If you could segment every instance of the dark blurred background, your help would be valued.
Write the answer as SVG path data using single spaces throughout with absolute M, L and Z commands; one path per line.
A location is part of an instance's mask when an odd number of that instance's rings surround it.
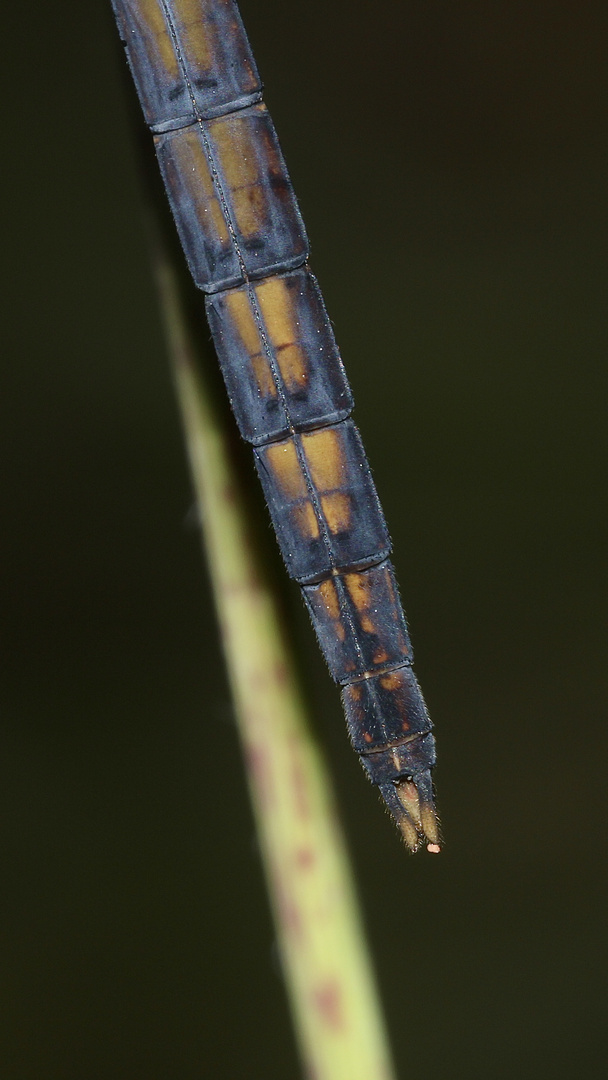
M 607 73 L 608 10 L 603 2 L 389 2 L 243 0 L 242 8 L 312 243 L 312 256 L 358 402 L 356 410 L 393 536 L 396 562 L 417 653 L 417 668 L 437 729 L 440 760 L 436 777 L 447 845 L 441 858 L 406 856 L 347 743 L 338 699 L 293 587 L 283 578 L 320 735 L 327 747 L 357 870 L 401 1080 L 604 1077 L 606 943 L 606 409 Z M 132 97 L 108 4 L 35 1 L 6 11 L 4 63 L 2 465 L 3 663 L 1 709 L 2 962 L 2 1075 L 13 1080 L 254 1080 L 299 1075 L 243 775 L 219 776 L 210 746 L 235 747 L 236 736 L 208 584 L 191 511 L 192 495 L 148 260 L 132 131 Z

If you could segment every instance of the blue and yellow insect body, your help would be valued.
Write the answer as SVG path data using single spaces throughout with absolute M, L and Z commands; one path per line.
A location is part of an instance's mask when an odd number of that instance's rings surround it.
M 308 266 L 307 237 L 271 119 L 261 99 L 261 84 L 236 4 L 231 0 L 112 0 L 147 123 L 151 128 L 171 207 L 194 282 L 206 295 L 206 308 L 223 375 L 242 437 L 253 445 L 256 465 L 288 573 L 299 582 L 332 677 L 340 684 L 351 742 L 413 851 L 424 838 L 430 851 L 440 850 L 431 778 L 435 755 L 432 725 L 412 668 L 412 650 L 389 555 L 390 540 L 358 430 L 351 419 L 352 398 L 319 288 Z

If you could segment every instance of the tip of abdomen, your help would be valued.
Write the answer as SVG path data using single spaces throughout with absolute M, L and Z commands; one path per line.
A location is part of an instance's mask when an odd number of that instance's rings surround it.
M 438 853 L 441 849 L 439 824 L 433 796 L 433 791 L 430 770 L 380 786 L 380 790 L 387 805 L 399 828 L 407 847 L 413 852 L 417 851 L 421 844 L 426 844 L 427 850 L 432 853 Z

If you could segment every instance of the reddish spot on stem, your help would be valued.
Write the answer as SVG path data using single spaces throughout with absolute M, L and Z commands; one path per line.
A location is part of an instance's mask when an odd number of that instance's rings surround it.
M 343 1017 L 341 993 L 339 985 L 335 980 L 330 980 L 316 988 L 313 992 L 314 1002 L 325 1023 L 334 1030 L 341 1030 L 345 1026 Z
M 274 800 L 274 791 L 272 786 L 268 755 L 267 751 L 262 747 L 249 746 L 246 753 L 247 766 L 253 780 L 259 798 L 266 811 L 272 807 Z
M 297 850 L 295 858 L 297 867 L 302 870 L 307 870 L 314 866 L 316 859 L 315 852 L 310 848 L 301 848 Z
M 222 497 L 225 502 L 229 505 L 235 505 L 238 501 L 238 494 L 233 484 L 226 484 L 222 491 Z
M 280 920 L 284 930 L 295 938 L 301 937 L 302 929 L 302 921 L 300 911 L 297 905 L 294 901 L 288 889 L 285 888 L 279 878 L 276 882 L 276 894 Z
M 277 685 L 283 687 L 288 683 L 288 671 L 285 663 L 280 662 L 275 665 L 274 673 Z

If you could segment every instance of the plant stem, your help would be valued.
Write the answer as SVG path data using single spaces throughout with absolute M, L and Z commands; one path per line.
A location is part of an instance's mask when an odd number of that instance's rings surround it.
M 274 598 L 251 536 L 237 476 L 231 466 L 221 419 L 203 380 L 172 270 L 163 253 L 156 253 L 156 270 L 172 365 L 203 530 L 203 534 L 263 860 L 298 1040 L 307 1076 L 316 1080 L 395 1080 L 389 1048 L 342 832 L 336 818 L 327 772 L 311 733 Z

